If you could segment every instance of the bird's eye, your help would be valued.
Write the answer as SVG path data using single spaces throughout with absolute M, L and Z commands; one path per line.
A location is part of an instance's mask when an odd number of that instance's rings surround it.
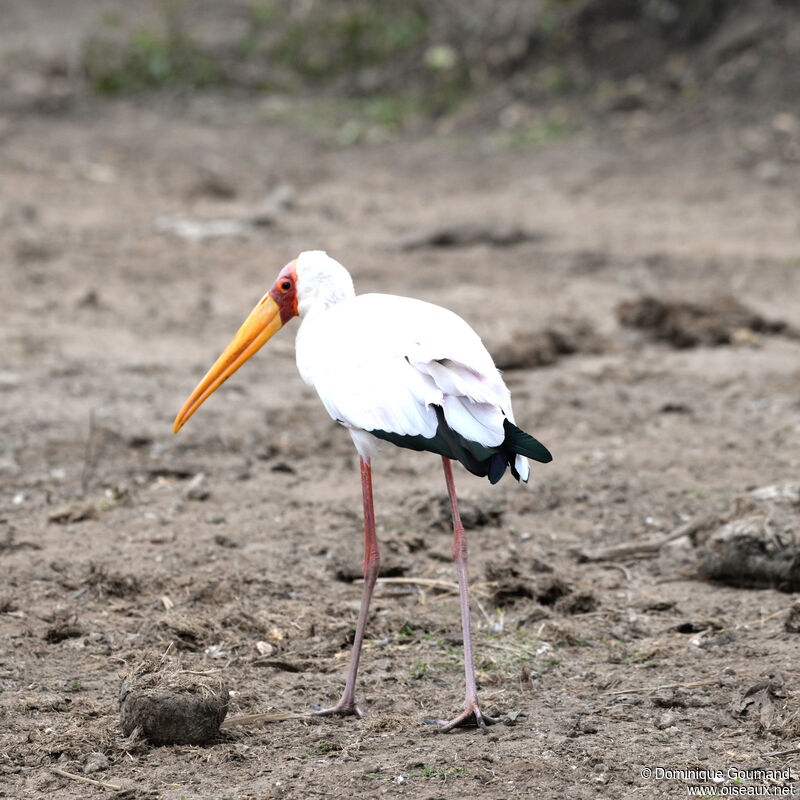
M 285 292 L 290 290 L 292 285 L 290 281 L 286 280 L 287 281 L 282 282 L 280 286 L 280 289 Z

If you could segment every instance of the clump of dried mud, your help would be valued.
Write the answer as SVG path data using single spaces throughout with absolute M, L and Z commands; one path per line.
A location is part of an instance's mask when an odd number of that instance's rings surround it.
M 186 744 L 200 745 L 211 742 L 217 735 L 227 712 L 229 692 L 222 679 L 183 670 L 175 662 L 149 655 L 124 677 L 120 691 L 120 723 L 123 734 L 130 737 L 138 728 L 144 737 L 153 745 Z
M 617 305 L 617 317 L 622 325 L 644 331 L 651 339 L 665 342 L 676 348 L 687 348 L 705 345 L 710 346 L 752 341 L 753 334 L 790 334 L 791 330 L 787 322 L 780 320 L 771 320 L 752 310 L 735 298 L 728 296 L 721 296 L 704 303 L 662 300 L 649 295 L 635 300 L 624 301 Z

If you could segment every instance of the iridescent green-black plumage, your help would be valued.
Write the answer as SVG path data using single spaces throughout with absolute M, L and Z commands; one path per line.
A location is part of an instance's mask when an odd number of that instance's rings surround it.
M 519 480 L 519 475 L 514 466 L 516 456 L 521 455 L 542 463 L 552 462 L 552 456 L 545 446 L 505 418 L 503 422 L 505 437 L 500 445 L 490 447 L 468 440 L 448 426 L 442 407 L 434 406 L 438 422 L 436 434 L 430 438 L 419 435 L 405 435 L 379 430 L 369 431 L 376 437 L 401 447 L 419 451 L 429 451 L 460 462 L 469 472 L 480 477 L 487 477 L 493 485 L 500 480 L 509 466 L 514 479 Z

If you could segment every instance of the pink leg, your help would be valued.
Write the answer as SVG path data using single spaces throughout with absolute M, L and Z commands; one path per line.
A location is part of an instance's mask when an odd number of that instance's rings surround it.
M 452 551 L 457 566 L 463 639 L 466 682 L 466 699 L 464 712 L 451 720 L 426 720 L 426 722 L 438 725 L 441 732 L 446 732 L 456 727 L 472 724 L 484 728 L 488 725 L 503 721 L 503 718 L 493 718 L 483 714 L 479 708 L 475 677 L 471 637 L 467 572 L 467 543 L 465 531 L 460 518 L 450 460 L 443 456 L 443 463 L 452 512 L 454 532 Z
M 328 708 L 315 707 L 314 715 L 354 715 L 361 717 L 362 713 L 355 703 L 355 686 L 361 650 L 369 607 L 379 568 L 380 560 L 376 535 L 372 491 L 371 469 L 369 460 L 360 459 L 365 531 L 365 550 L 363 567 L 364 585 L 351 659 L 345 688 L 341 698 L 335 706 Z

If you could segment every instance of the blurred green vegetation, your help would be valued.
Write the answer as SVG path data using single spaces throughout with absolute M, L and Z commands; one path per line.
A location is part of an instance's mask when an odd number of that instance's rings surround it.
M 235 38 L 215 43 L 203 38 L 193 29 L 189 3 L 163 0 L 148 25 L 133 25 L 121 14 L 107 14 L 99 18 L 93 31 L 84 41 L 81 57 L 82 72 L 96 92 L 109 95 L 164 89 L 188 91 L 212 87 L 231 87 L 260 92 L 294 93 L 303 88 L 317 89 L 322 100 L 335 96 L 346 112 L 347 119 L 339 122 L 339 138 L 344 142 L 381 139 L 413 118 L 432 118 L 454 109 L 473 87 L 464 60 L 452 46 L 434 37 L 428 4 L 394 0 L 378 3 L 363 0 L 327 0 L 300 4 L 279 0 L 246 5 Z M 319 117 L 342 117 L 331 111 L 330 103 L 316 112 Z
M 495 146 L 501 149 L 514 149 L 523 147 L 542 146 L 552 142 L 564 139 L 572 135 L 578 126 L 577 121 L 571 118 L 563 109 L 556 107 L 541 119 L 506 130 L 498 131 L 493 138 Z
M 716 32 L 736 7 L 736 0 L 671 0 L 669 7 L 642 0 L 452 0 L 236 0 L 216 6 L 188 0 L 153 0 L 152 13 L 121 11 L 100 16 L 83 44 L 81 65 L 88 84 L 101 94 L 119 94 L 158 89 L 189 91 L 212 87 L 298 96 L 312 94 L 317 102 L 335 101 L 348 117 L 324 107 L 313 112 L 332 119 L 341 141 L 378 140 L 395 130 L 452 113 L 473 98 L 496 93 L 495 109 L 521 100 L 539 111 L 568 98 L 590 97 L 601 108 L 634 110 L 668 97 L 691 97 L 699 73 L 687 66 L 686 48 L 698 47 Z M 501 147 L 538 146 L 570 134 L 576 125 L 537 112 L 536 118 L 518 119 L 496 142 Z M 718 47 L 698 60 L 705 71 L 725 62 L 727 50 Z
M 212 53 L 207 52 L 187 34 L 177 6 L 168 2 L 163 8 L 163 27 L 157 29 L 141 28 L 125 33 L 121 38 L 122 20 L 117 14 L 107 14 L 102 19 L 99 29 L 86 40 L 82 54 L 82 68 L 92 87 L 100 93 L 111 94 L 165 87 L 179 87 L 200 88 L 224 82 L 225 74 L 222 65 Z
M 357 2 L 344 5 L 332 3 L 317 7 L 324 12 L 287 20 L 267 53 L 276 61 L 288 66 L 301 76 L 325 80 L 360 69 L 385 63 L 403 56 L 413 49 L 417 49 L 428 37 L 428 19 L 412 4 Z M 279 18 L 274 6 L 266 5 L 252 16 L 263 25 L 275 25 Z
M 360 0 L 334 0 L 294 4 L 279 0 L 247 6 L 245 28 L 233 44 L 212 45 L 191 32 L 189 6 L 176 0 L 164 0 L 157 6 L 160 18 L 147 25 L 130 28 L 121 14 L 106 14 L 99 19 L 95 30 L 85 40 L 81 60 L 84 73 L 96 91 L 111 94 L 163 87 L 198 88 L 213 85 L 241 85 L 253 89 L 292 89 L 305 84 L 329 85 L 347 79 L 347 92 L 358 94 L 376 89 L 399 88 L 413 84 L 435 92 L 464 82 L 465 73 L 454 50 L 444 44 L 431 44 L 430 20 L 423 4 L 393 1 L 377 3 Z

